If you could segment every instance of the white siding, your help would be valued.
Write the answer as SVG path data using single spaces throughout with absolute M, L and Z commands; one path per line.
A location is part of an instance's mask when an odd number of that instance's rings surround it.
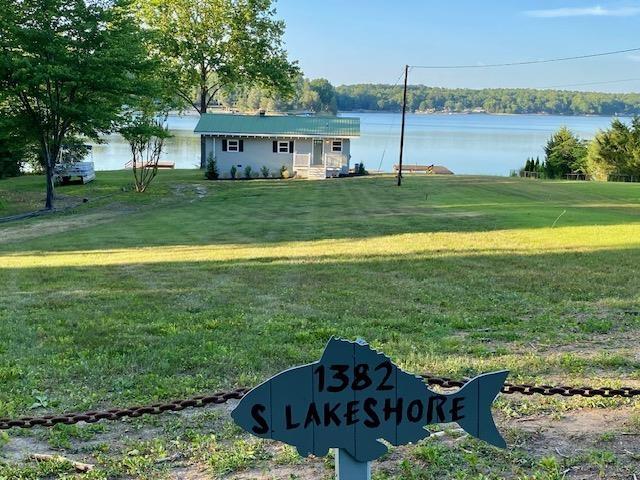
M 231 166 L 235 165 L 237 169 L 237 177 L 244 177 L 244 167 L 250 164 L 254 176 L 260 175 L 260 169 L 264 166 L 270 169 L 270 176 L 278 176 L 282 165 L 286 166 L 291 173 L 293 173 L 293 153 L 273 153 L 273 140 L 294 141 L 294 153 L 308 154 L 312 152 L 313 139 L 277 138 L 243 138 L 243 152 L 223 152 L 222 147 L 222 137 L 206 136 L 206 150 L 207 160 L 212 152 L 216 159 L 221 178 L 229 178 Z M 343 139 L 343 154 L 346 160 L 346 166 L 342 169 L 343 173 L 347 173 L 349 168 L 350 146 L 349 139 Z M 324 139 L 324 153 L 331 153 L 331 139 Z M 235 137 L 224 137 L 228 139 L 235 139 Z

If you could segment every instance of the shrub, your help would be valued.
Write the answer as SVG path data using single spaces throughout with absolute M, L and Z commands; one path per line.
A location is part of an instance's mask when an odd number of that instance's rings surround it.
M 260 171 L 263 178 L 268 178 L 270 173 L 270 171 L 268 167 L 264 166 L 263 165 Z
M 205 178 L 210 180 L 214 180 L 219 178 L 219 172 L 216 159 L 211 152 L 208 157 L 206 169 L 205 174 Z
M 282 165 L 280 169 L 280 178 L 285 179 L 287 179 L 291 177 L 290 173 L 285 165 Z
M 248 165 L 244 168 L 244 175 L 246 179 L 251 179 L 252 177 L 252 167 Z
M 235 165 L 231 167 L 230 172 L 230 178 L 232 179 L 236 179 L 237 169 Z
M 368 173 L 366 169 L 365 168 L 364 163 L 356 163 L 354 167 L 354 173 L 357 175 L 367 175 Z

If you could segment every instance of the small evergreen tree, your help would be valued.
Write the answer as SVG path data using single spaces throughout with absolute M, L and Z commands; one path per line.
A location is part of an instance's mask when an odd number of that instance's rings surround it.
M 233 165 L 230 170 L 230 178 L 235 180 L 237 172 L 237 167 L 234 165 Z
M 214 180 L 219 178 L 219 171 L 216 160 L 211 151 L 208 156 L 206 172 L 205 173 L 205 177 L 210 180 Z

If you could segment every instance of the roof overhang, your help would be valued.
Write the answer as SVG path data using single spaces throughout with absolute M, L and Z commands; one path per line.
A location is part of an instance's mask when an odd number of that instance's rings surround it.
M 198 131 L 194 132 L 200 135 L 211 136 L 255 138 L 307 138 L 311 139 L 316 138 L 330 138 L 353 139 L 361 137 L 359 136 L 348 135 L 308 134 L 303 135 L 299 134 L 252 134 L 228 132 L 210 132 Z

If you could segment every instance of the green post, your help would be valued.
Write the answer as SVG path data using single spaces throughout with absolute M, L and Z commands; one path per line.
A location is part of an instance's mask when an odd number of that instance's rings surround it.
M 371 480 L 371 466 L 370 462 L 360 462 L 356 460 L 343 449 L 335 449 L 335 458 L 336 480 Z

